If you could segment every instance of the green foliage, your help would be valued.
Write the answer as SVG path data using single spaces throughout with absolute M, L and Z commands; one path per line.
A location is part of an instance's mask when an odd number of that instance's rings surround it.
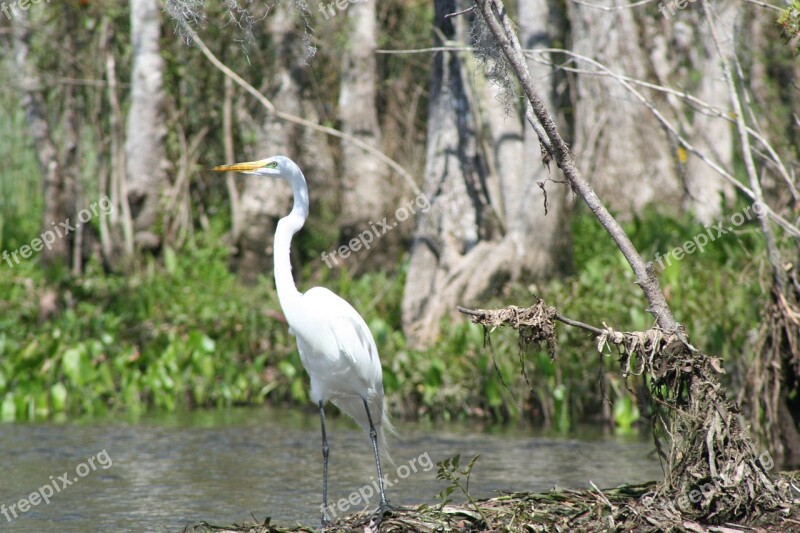
M 0 174 L 0 250 L 14 250 L 31 240 L 25 236 L 39 233 L 40 216 L 42 207 L 42 197 L 38 177 L 38 165 L 35 152 L 29 137 L 19 134 L 26 129 L 25 116 L 16 93 L 8 91 L 0 91 L 0 159 L 3 163 L 3 170 Z M 0 79 L 10 79 L 12 66 L 6 61 L 0 60 Z
M 160 262 L 151 258 L 127 275 L 107 273 L 96 263 L 88 263 L 84 277 L 46 279 L 32 259 L 12 268 L 0 263 L 0 407 L 0 418 L 10 420 L 123 410 L 132 412 L 267 402 L 306 405 L 308 385 L 293 339 L 287 332 L 268 271 L 257 287 L 244 287 L 229 270 L 229 250 L 221 244 L 220 229 L 200 234 L 181 250 L 165 249 Z M 465 320 L 443 321 L 441 338 L 427 350 L 411 350 L 401 331 L 401 301 L 406 268 L 351 277 L 345 270 L 333 271 L 309 262 L 298 282 L 302 289 L 321 284 L 337 292 L 362 312 L 376 339 L 384 366 L 384 383 L 391 410 L 400 416 L 442 419 L 477 417 L 500 421 L 529 417 L 563 432 L 599 412 L 605 400 L 613 405 L 612 415 L 619 432 L 631 431 L 640 420 L 640 408 L 621 379 L 615 358 L 598 354 L 593 337 L 573 328 L 558 327 L 558 357 L 552 362 L 546 348 L 520 352 L 515 332 L 496 331 L 486 345 L 482 328 Z M 685 323 L 696 346 L 725 359 L 730 370 L 735 368 L 757 322 L 761 244 L 752 227 L 745 225 L 709 244 L 705 251 L 671 263 L 658 275 L 679 320 Z M 573 224 L 575 275 L 539 286 L 513 288 L 485 305 L 532 304 L 531 290 L 571 318 L 626 330 L 647 329 L 654 322 L 626 264 L 607 236 L 588 215 L 578 213 Z M 649 211 L 626 225 L 646 259 L 664 253 L 705 230 L 691 219 L 673 220 Z
M 790 5 L 783 9 L 777 19 L 777 23 L 781 30 L 783 36 L 794 46 L 796 53 L 800 53 L 800 0 L 793 0 Z
M 0 415 L 5 420 L 42 418 L 60 413 L 97 413 L 109 410 L 140 411 L 151 408 L 169 410 L 178 408 L 260 403 L 268 396 L 274 401 L 305 401 L 304 374 L 284 325 L 265 312 L 278 305 L 269 281 L 255 289 L 242 287 L 227 267 L 227 252 L 211 238 L 201 238 L 178 253 L 165 253 L 165 266 L 150 261 L 138 273 L 128 276 L 104 273 L 98 265 L 91 264 L 84 278 L 62 280 L 57 288 L 50 285 L 32 261 L 0 270 L 0 290 L 5 295 L 0 330 Z M 49 311 L 42 306 L 55 295 L 57 308 Z
M 269 270 L 257 287 L 244 287 L 229 270 L 229 250 L 220 243 L 229 216 L 222 182 L 199 173 L 192 182 L 193 193 L 211 216 L 212 229 L 180 249 L 165 247 L 159 260 L 149 259 L 126 275 L 107 272 L 91 261 L 80 279 L 57 273 L 45 278 L 33 258 L 13 267 L 0 263 L 0 419 L 16 420 L 123 410 L 135 412 L 264 402 L 307 404 L 307 377 L 280 313 Z M 526 416 L 563 432 L 600 411 L 604 401 L 611 401 L 618 431 L 630 431 L 640 419 L 639 407 L 621 380 L 616 360 L 597 353 L 594 339 L 581 331 L 558 326 L 559 357 L 552 362 L 546 350 L 533 349 L 520 354 L 515 333 L 496 331 L 487 345 L 481 328 L 461 318 L 441 323 L 442 337 L 426 351 L 407 347 L 401 326 L 401 302 L 406 270 L 403 262 L 392 272 L 373 272 L 354 278 L 345 270 L 327 270 L 318 254 L 331 249 L 337 237 L 331 205 L 318 201 L 313 221 L 298 237 L 295 248 L 304 270 L 298 280 L 300 287 L 327 286 L 352 303 L 363 314 L 375 336 L 384 366 L 384 384 L 392 412 L 402 416 L 442 419 L 478 417 L 505 422 Z M 706 250 L 666 264 L 659 274 L 667 298 L 699 348 L 724 358 L 730 370 L 736 370 L 758 320 L 762 247 L 757 231 L 747 224 L 710 244 Z M 618 329 L 643 330 L 654 323 L 626 262 L 592 216 L 579 212 L 572 222 L 574 275 L 537 286 L 511 288 L 483 306 L 531 305 L 534 293 L 569 317 L 599 325 L 602 321 Z M 41 199 L 37 156 L 25 135 L 24 114 L 13 91 L 0 91 L 0 155 L 7 163 L 0 177 L 0 250 L 15 250 L 40 232 Z M 208 123 L 219 124 L 219 106 L 192 104 L 215 101 L 222 77 L 215 69 L 197 69 L 186 48 L 171 35 L 165 37 L 166 85 L 172 88 L 173 105 L 182 110 L 181 127 L 169 128 L 168 152 L 180 153 L 178 132 L 190 139 L 203 135 Z M 425 95 L 416 102 L 411 84 L 427 79 L 428 58 L 384 55 L 378 58 L 382 81 L 380 109 L 387 137 L 407 139 L 424 134 Z M 648 210 L 625 227 L 646 259 L 654 260 L 706 229 L 688 217 L 676 220 Z M 266 84 L 274 47 L 267 32 L 257 34 L 247 53 L 224 29 L 210 24 L 205 34 L 215 53 L 258 86 Z M 391 0 L 380 13 L 382 28 L 413 30 L 382 32 L 380 47 L 412 49 L 420 38 L 427 38 L 432 12 L 428 3 L 414 1 L 411 8 Z M 309 72 L 314 88 L 334 87 L 339 64 L 321 59 L 341 57 L 339 45 L 323 49 Z M 82 17 L 82 27 L 99 39 L 98 20 L 109 16 L 120 35 L 127 31 L 125 9 L 65 13 L 64 21 Z M 95 176 L 100 156 L 91 151 L 107 142 L 83 130 L 83 176 Z M 208 137 L 208 160 L 222 161 L 222 139 Z M 345 32 L 346 16 L 318 26 L 322 33 Z M 37 44 L 43 67 L 51 60 L 54 42 Z M 337 96 L 333 90 L 320 97 L 321 109 L 334 109 Z M 10 80 L 13 66 L 0 60 L 0 74 Z M 88 80 L 99 66 L 86 63 L 80 67 Z M 415 120 L 391 120 L 415 108 Z M 117 62 L 127 64 L 129 50 L 119 50 Z M 95 180 L 84 180 L 83 189 L 90 196 Z M 236 146 L 244 145 L 243 132 L 234 131 Z M 119 83 L 126 84 L 127 69 L 119 68 Z M 410 151 L 405 160 L 420 160 Z
M 758 324 L 758 305 L 763 293 L 759 281 L 763 258 L 763 247 L 753 219 L 707 245 L 704 251 L 691 254 L 678 261 L 673 260 L 661 271 L 656 259 L 707 229 L 688 216 L 676 220 L 649 209 L 624 227 L 646 260 L 653 261 L 663 289 L 679 321 L 686 326 L 695 345 L 707 353 L 719 355 L 724 359 L 730 375 L 737 375 Z M 513 393 L 505 400 L 523 405 L 523 412 L 559 431 L 567 431 L 581 420 L 598 415 L 605 401 L 613 405 L 611 416 L 618 431 L 628 432 L 641 420 L 640 405 L 627 389 L 634 388 L 633 377 L 625 386 L 616 358 L 598 353 L 595 339 L 581 330 L 557 325 L 558 353 L 555 361 L 551 361 L 545 349 L 519 355 L 515 331 L 494 331 L 492 344 L 500 370 Z M 647 329 L 655 323 L 628 265 L 611 240 L 590 214 L 578 211 L 572 223 L 574 275 L 542 284 L 512 289 L 482 306 L 488 308 L 511 304 L 526 306 L 534 302 L 533 293 L 558 309 L 564 316 L 599 326 L 604 323 L 616 329 L 630 331 Z M 521 376 L 520 356 L 524 359 L 531 386 Z M 744 211 L 744 203 L 719 219 L 726 220 L 730 214 Z M 494 418 L 499 410 L 519 415 L 505 406 L 489 412 Z
M 472 470 L 480 455 L 475 455 L 463 469 L 459 470 L 460 462 L 460 454 L 436 463 L 439 468 L 438 469 L 436 478 L 451 482 L 448 486 L 436 496 L 441 502 L 439 509 L 441 511 L 447 504 L 451 502 L 450 496 L 456 489 L 460 490 L 480 516 L 488 529 L 492 528 L 491 523 L 470 493 L 469 492 L 469 483 Z
M 633 433 L 634 425 L 640 418 L 640 413 L 635 400 L 629 392 L 624 387 L 622 383 L 622 379 L 613 374 L 615 378 L 609 380 L 611 385 L 613 395 L 612 400 L 613 410 L 612 414 L 616 432 L 620 434 L 628 434 Z

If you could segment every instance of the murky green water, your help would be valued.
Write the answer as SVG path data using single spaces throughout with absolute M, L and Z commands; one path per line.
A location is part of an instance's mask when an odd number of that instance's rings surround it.
M 321 487 L 321 458 L 318 420 L 315 413 L 285 413 L 263 407 L 219 412 L 199 412 L 142 419 L 134 423 L 116 419 L 76 423 L 0 425 L 0 531 L 86 533 L 97 531 L 176 532 L 203 520 L 221 525 L 268 516 L 281 523 L 318 525 Z M 466 459 L 477 453 L 483 454 L 474 471 L 470 487 L 474 496 L 492 496 L 494 491 L 545 490 L 555 487 L 586 487 L 591 479 L 600 487 L 659 478 L 661 474 L 649 440 L 607 437 L 595 432 L 583 432 L 580 438 L 548 438 L 517 430 L 493 430 L 486 432 L 464 426 L 428 426 L 400 424 L 402 439 L 391 442 L 396 467 L 386 466 L 388 480 L 397 482 L 387 490 L 393 504 L 433 503 L 444 482 L 435 479 L 436 468 L 432 464 L 459 452 Z M 331 452 L 329 495 L 332 503 L 361 489 L 366 496 L 375 473 L 368 436 L 345 419 L 328 420 Z M 39 502 L 23 513 L 19 510 L 20 498 Z M 41 498 L 51 492 L 48 504 Z

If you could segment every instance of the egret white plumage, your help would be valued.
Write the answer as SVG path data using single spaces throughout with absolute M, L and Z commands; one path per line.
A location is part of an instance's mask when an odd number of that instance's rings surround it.
M 327 507 L 327 484 L 329 451 L 325 426 L 324 404 L 329 400 L 369 432 L 377 468 L 380 496 L 379 517 L 389 508 L 385 494 L 380 455 L 386 452 L 385 432 L 393 430 L 386 411 L 382 381 L 382 370 L 375 341 L 365 321 L 350 304 L 326 288 L 315 287 L 302 294 L 297 290 L 291 272 L 290 251 L 292 236 L 302 228 L 309 214 L 309 199 L 307 186 L 302 170 L 290 159 L 281 155 L 266 159 L 213 167 L 218 172 L 234 171 L 261 176 L 279 178 L 288 182 L 292 187 L 294 202 L 291 212 L 277 223 L 274 240 L 274 275 L 279 301 L 289 326 L 290 333 L 295 335 L 302 363 L 311 378 L 311 398 L 319 407 L 322 435 L 323 469 L 323 526 L 329 522 Z

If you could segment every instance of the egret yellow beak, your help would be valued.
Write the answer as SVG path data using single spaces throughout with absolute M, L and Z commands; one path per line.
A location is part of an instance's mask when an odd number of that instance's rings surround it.
M 211 170 L 219 172 L 239 171 L 241 172 L 252 171 L 261 168 L 267 164 L 267 160 L 258 160 L 260 161 L 244 162 L 225 165 L 214 166 Z

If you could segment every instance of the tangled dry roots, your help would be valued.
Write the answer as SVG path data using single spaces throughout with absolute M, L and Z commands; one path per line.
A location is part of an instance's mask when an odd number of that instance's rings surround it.
M 788 512 L 792 502 L 786 481 L 773 481 L 769 474 L 774 464 L 768 452 L 759 454 L 742 424 L 742 419 L 736 406 L 728 400 L 717 376 L 724 372 L 720 359 L 703 354 L 689 344 L 682 333 L 667 334 L 657 328 L 641 332 L 619 332 L 607 326 L 601 329 L 583 325 L 598 333 L 598 350 L 613 346 L 619 351 L 619 360 L 623 377 L 642 376 L 652 399 L 654 431 L 666 474 L 658 488 L 644 495 L 636 506 L 642 517 L 658 517 L 659 523 L 678 526 L 687 518 L 703 523 L 717 524 L 782 511 Z M 464 310 L 472 321 L 493 329 L 507 324 L 520 332 L 520 345 L 545 342 L 552 354 L 555 349 L 555 320 L 564 320 L 554 307 L 547 306 L 540 300 L 530 308 L 511 306 L 497 310 Z

